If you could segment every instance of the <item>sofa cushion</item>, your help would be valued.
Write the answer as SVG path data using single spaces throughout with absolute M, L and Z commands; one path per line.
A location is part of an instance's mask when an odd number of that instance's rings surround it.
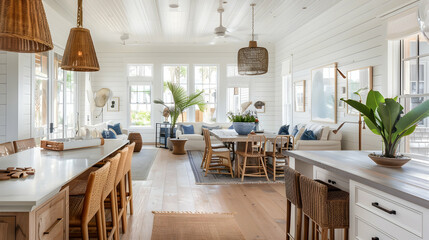
M 301 140 L 317 140 L 317 137 L 312 130 L 304 130 L 304 131 L 301 136 L 300 139 Z
M 122 131 L 120 123 L 117 123 L 113 125 L 108 125 L 108 129 L 112 129 L 116 134 L 117 135 L 121 135 L 122 133 Z
M 111 129 L 107 130 L 104 130 L 102 133 L 102 137 L 106 139 L 115 139 L 117 138 L 115 132 Z
M 185 134 L 187 135 L 182 135 L 182 137 L 187 139 L 190 140 L 199 140 L 203 141 L 203 136 L 200 134 Z
M 298 133 L 296 134 L 295 139 L 300 140 L 303 133 L 304 133 L 305 129 L 303 126 L 302 128 L 300 128 Z
M 311 130 L 317 138 L 319 141 L 321 138 L 323 127 L 322 125 L 315 123 L 310 123 L 305 126 L 306 131 L 307 130 Z
M 192 125 L 182 125 L 182 130 L 183 134 L 192 134 L 196 133 L 194 131 L 194 126 Z
M 221 129 L 221 127 L 219 126 L 212 126 L 202 125 L 202 128 L 205 129 L 212 130 L 217 129 Z
M 289 125 L 285 125 L 281 126 L 278 132 L 278 135 L 289 135 Z

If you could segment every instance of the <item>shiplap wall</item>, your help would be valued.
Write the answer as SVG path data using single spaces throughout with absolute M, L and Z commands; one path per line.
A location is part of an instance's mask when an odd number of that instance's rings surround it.
M 7 96 L 7 53 L 5 52 L 0 52 L 0 142 L 4 142 L 6 139 L 6 116 L 7 100 L 6 102 Z
M 411 1 L 397 0 L 343 0 L 306 24 L 296 31 L 290 34 L 275 44 L 276 60 L 276 75 L 275 79 L 276 93 L 276 112 L 281 113 L 282 62 L 288 59 L 292 59 L 292 75 L 293 81 L 306 80 L 306 112 L 301 113 L 293 112 L 293 124 L 310 122 L 311 116 L 311 70 L 318 67 L 337 62 L 340 70 L 345 74 L 350 70 L 369 66 L 373 66 L 373 88 L 388 96 L 392 95 L 387 85 L 392 83 L 388 78 L 388 41 L 386 37 L 386 19 L 381 16 L 390 11 L 396 12 L 398 8 Z M 342 145 L 343 149 L 357 149 L 358 145 L 357 124 L 347 124 L 342 128 L 343 138 Z M 381 149 L 381 141 L 367 129 L 363 131 L 363 149 Z M 346 114 L 346 108 L 338 108 L 337 124 L 324 124 L 334 128 L 344 121 L 357 121 L 359 117 Z M 343 96 L 340 91 L 342 87 L 346 87 L 346 80 L 338 76 L 337 89 L 338 99 Z M 276 114 L 276 121 L 281 123 L 281 114 Z M 417 22 L 409 24 L 417 24 Z
M 269 130 L 277 129 L 274 110 L 275 103 L 274 94 L 274 54 L 271 47 L 267 47 L 270 52 L 270 66 L 268 74 L 255 77 L 245 77 L 233 80 L 226 77 L 226 68 L 227 64 L 235 64 L 237 60 L 237 52 L 240 46 L 229 47 L 209 46 L 157 46 L 140 47 L 126 46 L 118 46 L 100 46 L 97 50 L 98 57 L 100 64 L 100 71 L 96 73 L 92 73 L 91 79 L 93 91 L 106 87 L 112 89 L 114 96 L 120 97 L 120 112 L 110 112 L 104 111 L 104 120 L 110 120 L 116 122 L 120 122 L 123 126 L 128 127 L 128 118 L 127 113 L 128 109 L 127 64 L 154 64 L 154 78 L 152 88 L 152 99 L 162 98 L 162 66 L 165 64 L 185 64 L 189 66 L 188 75 L 189 81 L 193 76 L 193 66 L 200 64 L 212 64 L 218 66 L 218 74 L 219 78 L 218 89 L 218 122 L 227 122 L 226 113 L 226 87 L 249 85 L 250 91 L 250 100 L 254 102 L 259 100 L 266 102 L 266 112 L 259 115 L 262 127 Z M 143 134 L 143 141 L 148 142 L 154 142 L 154 128 L 132 130 L 139 131 Z M 158 105 L 153 105 L 152 118 L 153 122 L 159 122 L 163 120 L 161 114 L 163 107 Z

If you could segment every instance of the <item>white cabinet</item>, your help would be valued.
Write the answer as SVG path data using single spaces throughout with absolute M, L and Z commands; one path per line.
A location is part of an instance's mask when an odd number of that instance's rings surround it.
M 332 172 L 326 170 L 319 167 L 314 166 L 313 169 L 313 178 L 316 179 L 320 180 L 331 185 L 336 187 L 344 191 L 349 192 L 349 183 L 348 179 L 346 179 Z
M 408 240 L 429 239 L 429 231 L 428 224 L 429 210 L 417 205 L 404 200 L 368 186 L 350 180 L 350 208 L 351 226 L 353 226 L 350 231 L 351 239 L 366 239 L 370 236 L 375 239 L 406 239 Z

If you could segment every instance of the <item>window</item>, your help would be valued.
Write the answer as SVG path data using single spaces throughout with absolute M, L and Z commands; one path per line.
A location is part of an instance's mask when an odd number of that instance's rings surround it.
M 401 65 L 402 73 L 400 87 L 400 99 L 401 103 L 404 107 L 404 112 L 408 112 L 429 98 L 429 44 L 422 34 L 416 34 L 401 40 Z M 404 143 L 404 151 L 415 154 L 429 155 L 429 120 L 425 119 L 419 123 L 414 133 L 407 137 Z
M 35 74 L 34 93 L 33 91 L 34 97 L 34 137 L 42 137 L 47 135 L 48 125 L 48 76 L 48 62 L 49 64 L 48 58 L 49 54 L 50 53 L 46 52 L 41 53 L 35 53 Z
M 236 87 L 232 88 L 228 88 L 227 91 L 227 112 L 238 113 L 240 113 L 241 109 L 241 104 L 242 104 L 249 101 L 249 88 L 243 88 Z
M 179 84 L 185 89 L 188 90 L 188 66 L 184 65 L 167 65 L 163 67 L 163 77 L 164 85 L 168 82 Z M 168 105 L 172 105 L 174 104 L 173 97 L 170 91 L 166 90 L 166 86 L 164 86 L 163 98 L 165 103 Z M 182 115 L 179 116 L 178 121 L 181 122 L 187 122 L 188 120 L 188 115 L 186 110 Z
M 195 90 L 198 91 L 204 90 L 203 96 L 207 104 L 204 112 L 197 109 L 195 112 L 195 122 L 216 122 L 217 93 L 217 83 L 218 79 L 217 66 L 208 65 L 206 66 L 197 65 L 195 68 Z
M 130 83 L 130 122 L 131 126 L 151 126 L 151 104 L 152 100 L 151 91 L 151 87 L 150 83 Z
M 152 77 L 153 67 L 152 65 L 147 64 L 143 65 L 142 64 L 138 65 L 129 65 L 128 68 L 128 76 L 131 77 Z
M 238 70 L 238 66 L 234 64 L 228 64 L 227 67 L 227 77 L 239 77 L 242 75 L 239 75 Z

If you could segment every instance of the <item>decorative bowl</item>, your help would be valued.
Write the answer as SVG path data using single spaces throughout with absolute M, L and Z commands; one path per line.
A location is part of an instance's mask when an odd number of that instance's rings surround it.
M 254 122 L 233 122 L 233 126 L 235 131 L 240 135 L 247 135 L 251 133 L 254 130 L 255 124 Z
M 384 167 L 399 168 L 401 167 L 409 161 L 411 160 L 411 158 L 403 156 L 399 156 L 395 158 L 390 158 L 379 155 L 377 155 L 372 153 L 367 156 L 372 159 L 376 164 Z

